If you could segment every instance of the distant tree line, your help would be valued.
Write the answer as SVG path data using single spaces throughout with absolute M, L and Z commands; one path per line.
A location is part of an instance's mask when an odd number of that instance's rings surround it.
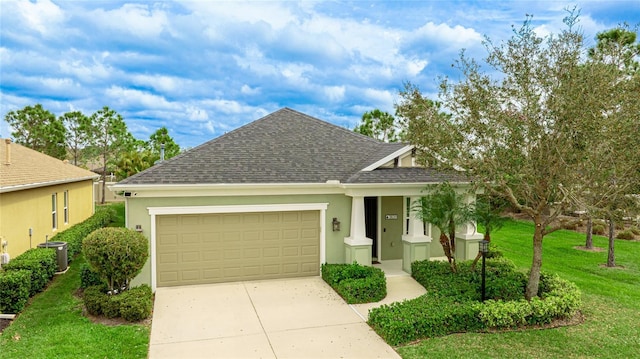
M 68 160 L 75 165 L 94 170 L 102 175 L 103 189 L 101 203 L 105 201 L 104 184 L 109 173 L 115 173 L 117 179 L 125 178 L 153 166 L 160 158 L 161 146 L 164 146 L 164 158 L 168 159 L 180 153 L 180 147 L 169 134 L 167 127 L 162 127 L 155 131 L 147 141 L 137 139 L 130 133 L 122 116 L 107 106 L 88 116 L 79 111 L 70 111 L 58 117 L 39 104 L 6 113 L 5 120 L 12 128 L 11 136 L 16 143 L 62 160 Z

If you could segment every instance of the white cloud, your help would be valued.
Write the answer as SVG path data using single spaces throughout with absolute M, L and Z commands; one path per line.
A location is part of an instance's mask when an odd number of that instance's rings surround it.
M 157 109 L 174 110 L 180 108 L 180 105 L 168 102 L 164 97 L 138 90 L 125 88 L 118 86 L 112 86 L 105 91 L 105 95 L 113 101 L 117 102 L 120 106 L 139 106 L 143 108 L 159 110 Z
M 245 84 L 243 84 L 240 90 L 242 94 L 249 95 L 253 95 L 260 94 L 260 88 L 251 88 L 249 85 Z
M 164 10 L 157 5 L 149 5 L 142 3 L 140 4 L 125 4 L 121 7 L 113 10 L 98 9 L 91 12 L 91 20 L 95 22 L 100 28 L 118 30 L 127 33 L 132 36 L 146 38 L 159 36 L 165 29 L 169 31 L 169 21 L 167 15 Z
M 345 86 L 328 86 L 323 88 L 323 91 L 325 95 L 327 100 L 331 102 L 336 102 L 340 101 L 344 99 L 345 93 Z
M 186 110 L 189 120 L 200 121 L 204 121 L 209 119 L 207 112 L 203 109 L 197 107 L 189 106 L 188 106 Z
M 25 21 L 28 27 L 38 32 L 43 35 L 51 35 L 53 29 L 65 20 L 64 14 L 60 8 L 55 4 L 48 0 L 39 0 L 35 2 L 25 1 L 14 2 L 18 12 Z M 3 9 L 8 3 L 3 3 Z

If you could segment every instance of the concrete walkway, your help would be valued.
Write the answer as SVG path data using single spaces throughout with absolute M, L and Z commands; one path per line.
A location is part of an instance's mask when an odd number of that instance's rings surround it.
M 424 289 L 409 276 L 387 278 L 388 296 L 384 301 L 372 304 L 348 305 L 319 277 L 177 287 L 157 288 L 153 317 L 149 353 L 149 358 L 399 358 L 398 354 L 377 335 L 364 321 L 370 308 L 395 301 L 416 297 L 424 293 Z

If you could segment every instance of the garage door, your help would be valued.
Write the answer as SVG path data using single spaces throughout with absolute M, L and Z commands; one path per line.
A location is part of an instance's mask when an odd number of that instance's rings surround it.
M 319 211 L 299 211 L 295 212 L 273 212 L 175 215 L 161 215 L 156 218 L 156 270 L 158 286 L 168 286 L 225 282 L 245 280 L 266 279 L 319 275 L 320 232 Z

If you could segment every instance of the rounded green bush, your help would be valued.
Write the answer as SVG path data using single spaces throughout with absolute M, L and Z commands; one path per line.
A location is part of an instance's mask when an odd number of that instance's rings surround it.
M 11 271 L 0 271 L 0 313 L 6 313 L 15 314 L 21 312 L 25 306 L 29 298 L 31 285 L 31 272 L 27 270 L 13 270 Z
M 139 321 L 147 318 L 151 315 L 152 305 L 152 297 L 153 295 L 151 289 L 148 285 L 141 285 L 141 286 L 133 288 L 118 295 L 120 297 L 120 313 L 121 317 L 128 321 L 133 322 Z
M 618 239 L 630 240 L 634 239 L 634 233 L 629 230 L 624 230 L 617 233 L 616 237 Z
M 109 296 L 105 293 L 106 289 L 102 284 L 97 286 L 91 286 L 85 289 L 83 295 L 83 301 L 87 310 L 87 312 L 93 315 L 103 315 L 103 308 L 109 300 Z
M 600 224 L 594 224 L 592 228 L 592 233 L 598 235 L 604 235 L 605 233 L 605 226 Z
M 82 249 L 86 259 L 90 266 L 107 284 L 112 293 L 128 288 L 131 280 L 140 272 L 148 257 L 148 240 L 141 233 L 125 228 L 121 228 L 107 227 L 96 230 L 84 239 Z

